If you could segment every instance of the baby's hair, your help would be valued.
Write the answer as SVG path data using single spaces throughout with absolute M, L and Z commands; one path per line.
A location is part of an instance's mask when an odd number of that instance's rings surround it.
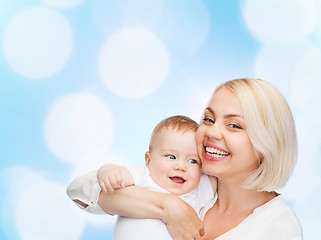
M 183 134 L 188 131 L 191 131 L 196 132 L 199 126 L 197 122 L 186 116 L 178 115 L 170 117 L 169 117 L 163 120 L 157 124 L 152 133 L 149 146 L 149 151 L 151 152 L 154 141 L 158 134 L 164 129 L 172 129 L 173 131 L 177 131 L 182 133 Z

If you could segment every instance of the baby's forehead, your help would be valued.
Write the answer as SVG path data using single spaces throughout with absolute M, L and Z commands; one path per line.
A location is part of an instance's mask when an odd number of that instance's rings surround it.
M 183 135 L 187 133 L 196 133 L 196 128 L 195 130 L 190 128 L 184 127 L 186 128 L 181 127 L 181 128 L 169 126 L 170 127 L 165 127 L 159 130 L 161 131 L 158 132 L 159 136 L 161 134 L 168 134 Z
M 164 127 L 154 134 L 153 138 L 150 144 L 151 145 L 159 144 L 161 140 L 162 141 L 165 141 L 171 139 L 169 138 L 183 137 L 187 137 L 191 135 L 189 134 L 195 135 L 196 133 L 197 132 L 191 129 L 181 129 L 169 127 Z

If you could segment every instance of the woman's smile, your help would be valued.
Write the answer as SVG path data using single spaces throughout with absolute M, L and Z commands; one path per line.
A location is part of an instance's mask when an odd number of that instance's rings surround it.
M 231 154 L 222 149 L 215 146 L 205 146 L 204 149 L 204 157 L 206 160 L 213 161 L 220 161 L 225 159 Z

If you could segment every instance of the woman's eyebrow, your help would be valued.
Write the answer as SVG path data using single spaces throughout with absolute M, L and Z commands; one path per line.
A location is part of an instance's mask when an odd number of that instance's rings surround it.
M 226 118 L 235 118 L 235 117 L 244 119 L 245 118 L 241 115 L 237 114 L 234 114 L 230 113 L 232 114 L 227 114 L 223 117 Z M 214 110 L 212 108 L 208 107 L 204 110 L 206 111 L 206 110 L 213 114 L 214 115 L 215 115 Z
M 225 119 L 230 118 L 235 118 L 235 117 L 244 119 L 244 117 L 238 114 L 226 114 L 224 117 Z
M 213 109 L 209 107 L 208 106 L 205 110 L 206 112 L 206 110 L 213 114 L 214 115 L 215 115 Z

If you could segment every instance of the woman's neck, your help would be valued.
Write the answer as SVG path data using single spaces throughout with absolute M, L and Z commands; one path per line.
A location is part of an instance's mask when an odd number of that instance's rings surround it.
M 241 213 L 248 214 L 252 213 L 254 209 L 264 204 L 274 198 L 275 194 L 272 192 L 259 191 L 251 190 L 241 187 L 241 185 L 237 183 L 223 181 L 218 178 L 217 198 L 216 205 L 217 210 L 223 212 L 232 212 L 236 213 L 237 212 Z

